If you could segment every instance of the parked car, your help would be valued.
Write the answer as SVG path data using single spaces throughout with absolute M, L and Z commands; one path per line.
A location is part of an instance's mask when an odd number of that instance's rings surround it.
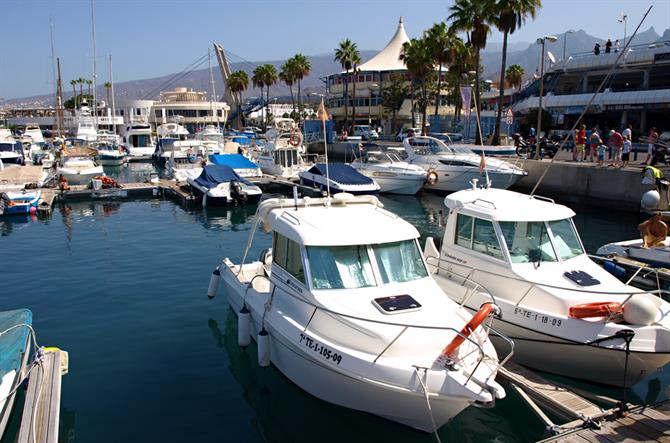
M 372 140 L 376 140 L 380 137 L 375 129 L 368 125 L 354 125 L 354 136 L 359 136 L 365 141 Z
M 406 138 L 410 136 L 409 134 L 410 130 L 413 133 L 412 136 L 421 134 L 421 128 L 420 128 L 403 127 L 399 132 L 396 137 L 396 141 L 401 142 Z

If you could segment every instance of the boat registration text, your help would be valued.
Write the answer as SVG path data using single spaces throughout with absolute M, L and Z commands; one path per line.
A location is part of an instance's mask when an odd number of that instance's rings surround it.
M 300 343 L 304 345 L 308 348 L 314 351 L 321 356 L 327 360 L 329 360 L 339 365 L 342 360 L 342 355 L 337 353 L 306 335 L 300 332 Z
M 543 324 L 559 327 L 561 326 L 563 322 L 562 319 L 556 318 L 529 310 L 517 307 L 514 307 L 514 315 L 520 317 Z

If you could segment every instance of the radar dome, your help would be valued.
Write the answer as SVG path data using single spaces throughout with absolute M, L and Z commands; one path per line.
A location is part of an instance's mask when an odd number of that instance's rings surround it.
M 653 299 L 648 294 L 639 294 L 633 296 L 623 307 L 623 315 L 626 322 L 632 325 L 649 325 L 655 322 L 658 310 L 657 306 Z
M 641 205 L 643 209 L 648 210 L 653 210 L 657 209 L 660 201 L 660 194 L 655 190 L 650 190 L 643 194 L 641 200 Z

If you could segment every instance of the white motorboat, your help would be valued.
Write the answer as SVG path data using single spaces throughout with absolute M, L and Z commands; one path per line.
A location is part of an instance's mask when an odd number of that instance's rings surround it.
M 261 189 L 257 186 L 249 182 L 244 178 L 237 175 L 233 169 L 225 165 L 206 165 L 196 177 L 195 174 L 199 168 L 195 168 L 184 172 L 186 180 L 193 190 L 202 197 L 202 206 L 213 205 L 225 206 L 236 205 L 243 205 L 249 203 L 257 203 L 260 199 L 262 195 Z
M 77 128 L 75 137 L 90 143 L 97 141 L 98 137 L 94 117 L 90 108 L 86 102 L 83 102 L 77 112 L 76 119 Z
M 94 146 L 97 152 L 96 159 L 98 163 L 104 166 L 119 166 L 127 163 L 127 155 L 125 151 L 117 145 L 107 142 L 97 142 Z
M 670 361 L 670 304 L 659 296 L 624 284 L 589 258 L 585 251 L 572 220 L 575 214 L 571 209 L 549 200 L 505 190 L 474 188 L 447 195 L 445 203 L 449 210 L 441 251 L 437 251 L 431 238 L 427 241 L 425 253 L 437 281 L 447 291 L 454 285 L 472 288 L 454 300 L 472 311 L 493 298 L 503 314 L 494 323 L 500 330 L 515 341 L 515 358 L 519 363 L 544 371 L 614 386 L 631 385 Z
M 596 255 L 603 256 L 613 256 L 629 258 L 646 264 L 653 267 L 657 267 L 670 268 L 670 237 L 666 237 L 662 246 L 647 248 L 643 247 L 643 240 L 637 239 L 611 243 L 602 246 L 597 250 Z
M 419 233 L 412 225 L 385 209 L 376 197 L 340 194 L 332 198 L 271 199 L 260 202 L 257 218 L 265 231 L 273 234 L 273 248 L 262 253 L 259 261 L 237 264 L 226 258 L 213 274 L 208 293 L 213 298 L 220 278 L 224 285 L 228 303 L 238 314 L 238 338 L 240 345 L 246 346 L 253 337 L 256 341 L 260 366 L 273 364 L 294 383 L 319 399 L 349 408 L 368 412 L 423 431 L 433 432 L 470 405 L 490 406 L 506 393 L 495 381 L 499 360 L 489 339 L 487 328 L 474 326 L 471 336 L 458 332 L 473 318 L 445 295 L 429 275 L 418 245 Z M 483 312 L 478 321 L 488 316 Z
M 183 126 L 177 123 L 171 122 L 173 123 L 165 123 L 158 126 L 156 131 L 159 139 L 164 138 L 174 138 L 180 140 L 185 140 L 188 138 L 189 134 L 188 130 Z
M 486 157 L 484 162 L 481 157 L 464 146 L 449 146 L 437 138 L 424 136 L 406 137 L 403 142 L 403 146 L 407 155 L 407 162 L 421 167 L 427 171 L 429 175 L 435 175 L 435 179 L 428 182 L 425 187 L 434 190 L 452 192 L 467 189 L 470 185 L 471 180 L 478 179 L 488 176 L 491 187 L 506 189 L 513 185 L 527 173 L 519 167 L 501 159 Z
M 206 125 L 202 130 L 196 133 L 195 138 L 201 141 L 202 149 L 202 156 L 207 157 L 210 155 L 216 155 L 224 153 L 225 146 L 225 142 L 223 133 L 220 129 L 213 125 Z
M 313 165 L 310 169 L 300 172 L 299 175 L 301 184 L 318 188 L 323 192 L 329 192 L 332 194 L 343 192 L 355 195 L 372 194 L 378 194 L 380 191 L 380 185 L 374 180 L 362 174 L 349 165 L 338 163 L 318 163 Z
M 270 130 L 270 135 L 277 134 L 265 144 L 255 160 L 256 164 L 260 167 L 263 173 L 277 177 L 289 178 L 296 178 L 300 172 L 304 171 L 313 165 L 303 159 L 305 149 L 302 142 L 303 138 L 300 132 L 277 132 Z
M 95 176 L 105 176 L 103 167 L 94 161 L 97 150 L 86 147 L 84 140 L 74 139 L 67 139 L 66 146 L 61 152 L 59 164 L 56 171 L 57 178 L 62 175 L 70 185 L 75 185 L 88 184 Z
M 25 159 L 22 142 L 12 139 L 0 139 L 0 161 L 2 165 L 13 164 L 21 165 L 25 163 Z
M 31 142 L 43 147 L 46 143 L 40 128 L 38 124 L 34 123 L 31 123 L 26 125 L 23 132 L 23 136 L 30 137 Z
M 124 145 L 129 153 L 130 159 L 149 159 L 153 154 L 155 150 L 155 144 L 153 140 L 151 128 L 149 124 L 132 123 L 126 128 L 124 138 L 123 136 Z
M 420 191 L 427 179 L 427 172 L 421 167 L 416 165 L 412 165 L 400 159 L 396 153 L 379 151 L 368 151 L 364 156 L 349 164 L 360 173 L 373 180 L 379 184 L 381 193 L 388 193 L 409 195 L 413 195 Z
M 213 164 L 222 164 L 230 167 L 241 177 L 248 178 L 261 177 L 262 173 L 259 167 L 251 160 L 241 154 L 222 154 L 218 155 L 212 155 L 208 156 L 208 160 Z
M 181 140 L 174 138 L 160 138 L 156 146 L 153 156 L 153 161 L 162 167 L 166 167 L 170 164 L 174 165 L 187 163 L 189 164 L 196 163 L 200 157 L 201 147 L 201 142 L 196 140 Z
M 111 144 L 117 146 L 121 146 L 121 139 L 118 135 L 113 132 L 109 130 L 97 130 L 97 142 Z

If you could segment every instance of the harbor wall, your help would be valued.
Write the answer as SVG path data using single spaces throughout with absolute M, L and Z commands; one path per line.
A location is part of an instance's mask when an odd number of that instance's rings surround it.
M 609 209 L 615 209 L 633 212 L 640 212 L 640 200 L 643 193 L 654 187 L 642 184 L 642 167 L 632 167 L 621 169 L 610 167 L 597 167 L 590 163 L 580 163 L 560 161 L 555 161 L 551 166 L 535 194 L 556 198 L 562 202 L 581 205 L 582 204 Z M 521 165 L 529 174 L 514 186 L 518 191 L 530 193 L 544 171 L 550 164 L 548 160 L 539 161 L 535 160 L 524 160 Z

